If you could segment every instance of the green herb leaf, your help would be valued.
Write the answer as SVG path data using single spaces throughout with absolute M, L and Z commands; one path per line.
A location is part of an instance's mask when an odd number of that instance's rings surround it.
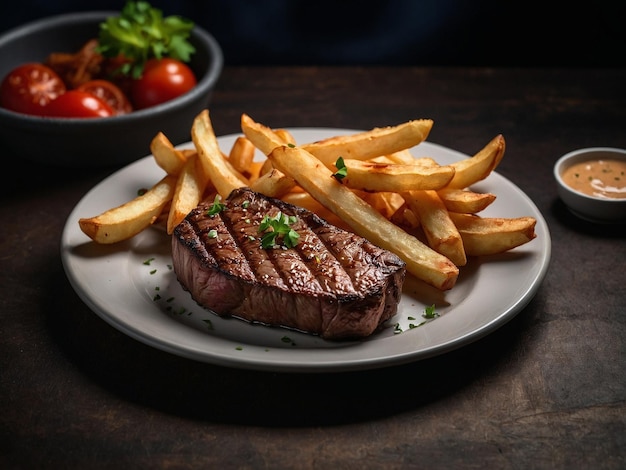
M 221 197 L 218 193 L 215 197 L 213 202 L 209 209 L 207 210 L 207 214 L 210 216 L 216 215 L 225 209 L 225 204 L 221 203 Z
M 188 63 L 196 48 L 187 40 L 195 24 L 188 19 L 177 16 L 168 16 L 164 18 L 161 10 L 154 8 L 146 1 L 128 1 L 121 11 L 119 16 L 110 17 L 100 24 L 98 52 L 105 57 L 112 58 L 122 56 L 129 60 L 120 70 L 122 74 L 140 78 L 146 61 L 152 58 L 158 59 L 168 57 Z
M 439 312 L 438 314 L 435 310 L 435 306 L 433 303 L 433 305 L 425 307 L 424 313 L 422 315 L 424 318 L 429 319 L 433 319 L 439 317 Z
M 279 211 L 273 218 L 266 214 L 261 221 L 258 229 L 258 233 L 265 232 L 261 238 L 261 244 L 262 248 L 271 248 L 277 245 L 281 239 L 283 244 L 286 248 L 292 248 L 297 245 L 300 235 L 289 226 L 297 221 L 296 216 L 288 216 Z
M 336 162 L 335 165 L 338 170 L 333 174 L 334 177 L 339 181 L 340 181 L 347 176 L 347 168 L 342 157 L 339 157 Z

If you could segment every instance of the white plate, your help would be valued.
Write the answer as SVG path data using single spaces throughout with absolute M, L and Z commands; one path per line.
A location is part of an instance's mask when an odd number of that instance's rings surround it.
M 497 329 L 521 311 L 535 294 L 548 268 L 551 246 L 547 224 L 536 206 L 519 188 L 495 172 L 473 189 L 495 193 L 498 199 L 481 215 L 509 217 L 530 216 L 537 218 L 536 239 L 503 255 L 472 260 L 462 268 L 456 286 L 444 294 L 408 276 L 397 315 L 388 323 L 389 327 L 365 340 L 348 342 L 329 342 L 313 336 L 282 329 L 249 324 L 235 319 L 222 319 L 198 306 L 180 286 L 171 268 L 170 239 L 159 229 L 149 229 L 127 242 L 112 246 L 98 246 L 80 231 L 78 218 L 93 216 L 136 197 L 138 189 L 151 186 L 165 174 L 149 156 L 118 171 L 104 180 L 87 193 L 70 214 L 62 234 L 61 255 L 67 276 L 78 295 L 98 315 L 119 330 L 142 342 L 165 351 L 188 358 L 224 366 L 271 371 L 320 372 L 370 369 L 416 361 L 452 350 L 474 341 Z M 429 156 L 444 164 L 463 159 L 466 155 L 425 141 L 413 149 L 415 156 Z M 297 128 L 291 130 L 298 142 L 310 142 L 334 135 L 357 132 L 349 129 Z M 440 316 L 415 329 L 410 326 L 421 322 L 425 307 L 433 304 Z M 219 137 L 220 148 L 228 152 L 237 135 Z

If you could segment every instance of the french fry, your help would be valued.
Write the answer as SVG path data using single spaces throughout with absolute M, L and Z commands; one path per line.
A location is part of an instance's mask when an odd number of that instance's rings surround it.
M 522 245 L 536 238 L 535 228 L 536 224 L 536 219 L 532 217 L 502 218 L 485 218 L 470 214 L 460 214 L 450 212 L 451 219 L 457 227 L 462 237 L 466 252 L 468 256 L 482 256 L 502 253 Z
M 254 145 L 257 148 L 266 156 L 275 148 L 290 143 L 283 140 L 283 136 L 266 126 L 253 120 L 251 117 L 244 113 L 241 117 L 241 127 L 244 134 Z
M 251 184 L 263 174 L 262 170 L 264 163 L 269 160 L 262 161 L 264 162 L 258 161 L 253 161 L 250 165 L 248 171 L 244 176 L 246 176 L 250 184 Z
M 194 148 L 187 148 L 183 149 L 179 149 L 182 154 L 185 160 L 185 161 L 193 155 L 197 155 L 197 150 Z
M 259 175 L 262 175 L 267 173 L 273 169 L 273 166 L 270 160 L 268 159 L 266 159 L 262 164 L 259 170 Z
M 285 129 L 275 129 L 274 132 L 277 136 L 283 140 L 286 144 L 290 144 L 295 145 L 296 141 L 294 137 L 289 130 Z
M 390 191 L 400 192 L 416 190 L 434 190 L 443 188 L 450 182 L 456 172 L 452 166 L 426 166 L 418 164 L 391 164 L 351 159 L 343 159 L 344 163 L 347 169 L 347 175 L 340 181 L 345 185 L 353 189 L 357 189 L 371 192 Z
M 198 158 L 195 156 L 188 160 L 180 173 L 179 173 L 168 216 L 166 229 L 168 234 L 172 234 L 174 229 L 187 215 L 191 210 L 195 208 L 202 199 L 207 183 L 208 178 L 206 177 L 205 172 Z
M 436 191 L 428 190 L 430 191 L 411 191 L 402 194 L 406 201 L 409 208 L 416 213 L 419 218 L 421 227 L 428 241 L 429 246 L 436 251 L 442 254 L 452 261 L 457 266 L 463 266 L 467 263 L 467 259 L 461 235 L 450 217 L 448 212 Z
M 248 186 L 247 180 L 224 158 L 217 141 L 210 118 L 208 110 L 205 109 L 194 119 L 191 130 L 192 140 L 197 149 L 199 159 L 206 174 L 216 188 L 222 198 L 227 198 L 231 191 L 237 188 Z
M 113 244 L 128 239 L 132 237 L 151 225 L 161 213 L 164 207 L 172 199 L 177 179 L 172 175 L 166 175 L 147 192 L 117 207 L 110 209 L 95 217 L 79 219 L 79 226 L 86 235 L 96 242 L 102 244 Z
M 464 189 L 486 178 L 497 166 L 503 157 L 505 150 L 505 141 L 503 135 L 498 135 L 493 139 L 482 149 L 475 155 L 451 164 L 455 169 L 454 176 L 447 186 L 449 188 Z
M 228 160 L 237 171 L 243 174 L 247 173 L 250 169 L 250 166 L 254 159 L 256 149 L 254 145 L 250 140 L 243 136 L 239 136 L 235 141 L 228 155 Z
M 459 272 L 457 267 L 449 259 L 433 250 L 414 237 L 392 223 L 332 176 L 332 172 L 322 162 L 301 147 L 279 146 L 268 155 L 274 166 L 291 177 L 315 199 L 349 225 L 355 232 L 379 246 L 395 253 L 406 262 L 408 272 L 438 289 L 447 290 L 454 286 Z
M 393 192 L 374 192 L 358 191 L 358 190 L 354 192 L 371 206 L 383 215 L 385 218 L 390 219 L 394 213 L 396 213 L 399 207 L 403 205 L 405 201 L 400 194 Z
M 246 114 L 242 114 L 241 121 L 241 127 L 247 139 L 251 142 L 266 155 L 268 154 L 276 147 L 288 144 L 292 145 L 295 140 L 289 132 L 283 129 L 274 130 L 262 124 L 255 121 Z M 294 180 L 280 171 L 274 168 L 268 158 L 260 169 L 260 176 L 251 185 L 251 189 L 272 197 L 281 197 L 290 191 L 296 184 Z
M 158 132 L 149 145 L 154 159 L 158 165 L 170 175 L 177 175 L 182 169 L 187 159 L 187 154 L 184 152 L 175 148 L 171 142 L 163 132 Z
M 406 227 L 411 229 L 415 229 L 420 226 L 420 222 L 418 216 L 409 208 L 407 203 L 405 201 L 396 211 L 396 212 L 391 215 L 390 220 L 397 225 L 401 227 Z
M 167 232 L 167 221 L 169 216 L 169 212 L 171 205 L 171 199 L 164 206 L 159 215 L 158 215 L 150 226 L 163 231 L 163 232 Z
M 468 190 L 449 188 L 444 188 L 437 191 L 440 198 L 443 202 L 447 210 L 452 212 L 474 214 L 483 210 L 491 204 L 496 199 L 496 195 L 489 193 L 480 193 Z
M 292 190 L 296 185 L 294 179 L 286 175 L 278 170 L 274 168 L 262 175 L 253 182 L 251 183 L 250 187 L 255 191 L 270 197 L 280 198 Z
M 409 121 L 398 125 L 372 129 L 372 130 L 353 134 L 333 137 L 319 141 L 299 145 L 304 149 L 315 156 L 329 168 L 333 168 L 337 158 L 367 160 L 410 148 L 424 141 L 427 137 L 433 125 L 433 121 L 429 119 L 418 119 Z
M 327 208 L 321 204 L 307 192 L 303 191 L 298 191 L 296 192 L 291 192 L 284 195 L 281 199 L 284 201 L 309 210 L 330 223 L 346 230 L 351 230 L 351 228 L 341 219 Z
M 406 164 L 410 164 L 414 162 L 415 158 L 411 153 L 408 148 L 406 149 L 400 150 L 392 153 L 386 156 L 389 161 L 396 163 Z M 431 159 L 434 165 L 438 164 L 432 159 Z

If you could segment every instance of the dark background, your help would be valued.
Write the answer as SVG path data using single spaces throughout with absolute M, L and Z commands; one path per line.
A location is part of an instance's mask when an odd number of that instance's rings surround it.
M 161 9 L 165 15 L 177 14 L 189 18 L 215 36 L 223 47 L 226 65 L 423 65 L 452 66 L 456 65 L 509 66 L 622 67 L 626 65 L 626 3 L 602 0 L 575 6 L 573 2 L 520 2 L 485 0 L 468 1 L 456 0 L 393 0 L 380 2 L 319 0 L 315 1 L 283 0 L 152 0 L 150 4 Z M 10 12 L 4 12 L 0 20 L 0 32 L 38 18 L 73 11 L 96 10 L 120 10 L 126 0 L 91 0 L 88 4 L 82 0 L 25 0 Z

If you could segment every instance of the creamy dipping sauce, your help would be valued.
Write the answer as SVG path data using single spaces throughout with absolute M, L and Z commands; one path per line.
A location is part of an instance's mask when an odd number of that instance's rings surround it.
M 614 159 L 603 159 L 601 160 L 595 160 L 585 161 L 574 164 L 565 170 L 562 175 L 563 180 L 568 186 L 577 191 L 587 195 L 598 197 L 615 199 L 626 198 L 626 161 Z

